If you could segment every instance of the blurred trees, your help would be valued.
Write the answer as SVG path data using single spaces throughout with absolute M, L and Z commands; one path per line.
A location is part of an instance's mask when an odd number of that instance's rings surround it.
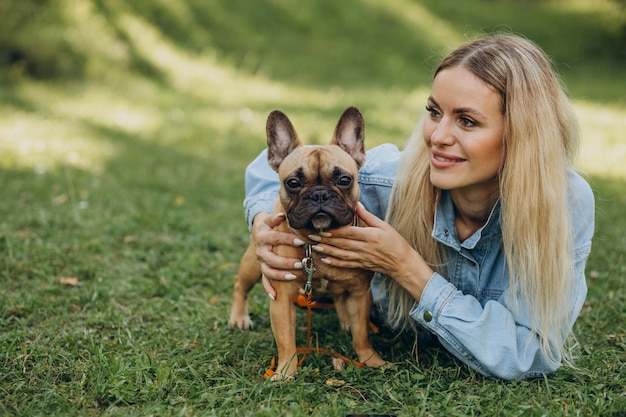
M 0 70 L 10 70 L 14 75 L 25 74 L 35 77 L 49 77 L 62 74 L 81 74 L 84 63 L 85 57 L 78 51 L 72 49 L 64 34 L 71 25 L 64 16 L 64 9 L 59 2 L 52 0 L 0 0 Z
M 279 34 L 277 41 L 285 41 L 287 37 L 280 32 L 286 23 L 302 29 L 305 42 L 327 51 L 324 56 L 333 58 L 332 49 L 339 45 L 332 41 L 323 47 L 310 40 L 318 37 L 315 25 L 326 26 L 324 15 L 329 11 L 340 12 L 335 19 L 352 18 L 347 23 L 366 37 L 357 41 L 375 41 L 370 32 L 379 30 L 394 31 L 394 25 L 385 25 L 385 21 L 361 22 L 350 17 L 363 12 L 368 17 L 380 15 L 377 3 L 367 2 L 343 6 L 325 1 L 306 6 L 283 1 L 193 0 L 177 0 L 170 2 L 141 0 L 0 0 L 0 80 L 14 80 L 24 76 L 43 79 L 60 77 L 67 78 L 101 75 L 112 68 L 125 68 L 152 76 L 158 75 L 158 71 L 149 60 L 137 53 L 132 40 L 118 22 L 128 16 L 138 16 L 157 28 L 175 44 L 200 52 L 204 48 L 230 48 L 217 51 L 226 55 L 235 51 L 243 61 L 249 52 L 258 57 L 274 53 L 269 57 L 276 60 L 275 45 L 265 36 Z M 616 59 L 621 65 L 626 57 L 626 0 L 605 0 L 610 9 L 617 12 L 607 17 L 609 24 L 600 27 L 606 32 L 598 35 L 593 50 L 580 52 Z M 447 0 L 440 4 L 429 0 L 415 0 L 414 4 L 427 8 L 441 19 L 451 18 L 450 24 L 459 25 L 459 16 L 453 16 L 442 10 L 457 10 L 456 0 Z M 386 48 L 398 50 L 400 62 L 406 56 L 416 55 L 412 45 L 405 51 L 395 35 L 381 40 L 392 44 Z M 471 16 L 472 7 L 467 5 L 462 12 L 484 28 L 485 17 Z M 515 23 L 503 22 L 491 22 L 492 27 L 502 23 L 516 30 Z M 539 9 L 544 2 L 519 5 Z M 272 14 L 283 13 L 280 21 L 273 20 Z M 326 10 L 310 14 L 316 6 Z M 558 34 L 558 22 L 554 22 L 554 33 Z M 577 58 L 593 61 L 593 56 Z M 476 5 L 485 3 L 475 0 Z M 500 8 L 507 6 L 498 2 Z M 587 0 L 593 5 L 596 0 Z M 467 30 L 460 26 L 459 31 Z

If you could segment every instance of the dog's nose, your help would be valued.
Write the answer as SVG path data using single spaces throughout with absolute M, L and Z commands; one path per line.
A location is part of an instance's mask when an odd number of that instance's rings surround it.
M 328 191 L 325 189 L 319 189 L 315 190 L 312 190 L 309 196 L 310 199 L 315 202 L 319 204 L 323 204 L 324 203 L 328 200 L 330 195 Z

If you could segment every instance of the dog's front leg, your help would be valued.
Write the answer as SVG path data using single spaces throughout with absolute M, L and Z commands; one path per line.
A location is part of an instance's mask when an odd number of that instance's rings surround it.
M 295 295 L 300 285 L 292 282 L 282 282 L 276 281 L 272 283 L 277 292 L 276 299 L 270 302 L 270 313 L 271 325 L 277 346 L 278 356 L 278 360 L 276 368 L 276 373 L 272 376 L 271 380 L 278 380 L 288 378 L 294 376 L 296 372 L 298 360 L 296 350 L 296 313 L 293 301 Z
M 352 336 L 354 349 L 360 362 L 372 367 L 379 367 L 387 364 L 374 349 L 369 340 L 369 314 L 371 309 L 372 301 L 371 296 L 368 289 L 362 292 L 349 294 L 346 298 L 346 308 L 349 316 L 350 324 L 350 329 Z

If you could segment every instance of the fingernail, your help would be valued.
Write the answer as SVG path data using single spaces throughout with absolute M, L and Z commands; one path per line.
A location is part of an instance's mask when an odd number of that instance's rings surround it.
M 320 258 L 320 260 L 324 263 L 329 265 L 331 264 L 330 260 L 329 260 L 326 258 Z
M 268 297 L 273 301 L 277 300 L 276 299 L 274 295 L 270 293 L 267 293 Z
M 306 243 L 302 240 L 298 238 L 295 238 L 293 242 L 296 245 L 301 246 L 305 244 Z
M 279 212 L 275 214 L 277 215 L 275 216 L 281 217 L 285 217 L 285 213 L 281 212 Z
M 358 205 L 362 208 L 364 208 L 364 206 L 359 200 Z
M 324 251 L 323 247 L 316 245 L 310 247 L 317 252 L 324 252 Z
M 294 269 L 302 269 L 303 265 L 302 262 L 298 262 L 294 263 Z
M 319 235 L 323 237 L 332 237 L 332 233 L 328 232 L 319 232 Z
M 321 241 L 321 237 L 316 235 L 308 235 L 308 238 L 314 241 L 319 242 Z
M 289 273 L 287 273 L 284 277 L 285 280 L 293 280 L 297 278 L 296 275 Z

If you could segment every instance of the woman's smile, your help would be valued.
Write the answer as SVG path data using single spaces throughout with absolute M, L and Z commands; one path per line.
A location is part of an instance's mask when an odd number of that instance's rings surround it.
M 457 164 L 462 163 L 466 161 L 466 159 L 446 154 L 432 150 L 431 155 L 432 153 L 431 164 L 437 169 L 444 169 L 451 168 L 457 166 Z

